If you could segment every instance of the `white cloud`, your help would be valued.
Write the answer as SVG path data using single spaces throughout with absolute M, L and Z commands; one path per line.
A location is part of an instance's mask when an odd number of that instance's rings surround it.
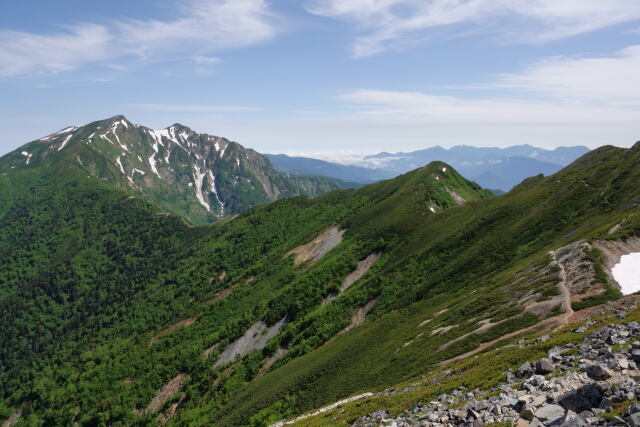
M 173 104 L 136 104 L 132 106 L 141 110 L 164 112 L 185 112 L 218 113 L 250 112 L 258 109 L 253 107 L 226 105 L 195 105 Z
M 197 74 L 204 75 L 210 74 L 214 72 L 216 68 L 222 61 L 219 57 L 201 56 L 197 56 L 192 60 L 195 64 L 195 70 Z
M 0 30 L 0 78 L 37 73 L 66 71 L 76 69 L 88 63 L 113 61 L 127 57 L 155 61 L 171 58 L 208 58 L 199 62 L 200 70 L 204 70 L 205 65 L 211 66 L 213 58 L 206 55 L 212 52 L 256 44 L 273 38 L 277 32 L 273 20 L 273 16 L 265 0 L 191 0 L 184 8 L 181 17 L 168 21 L 127 19 L 99 25 L 88 23 L 68 27 L 62 32 L 51 34 L 42 34 L 14 31 Z M 117 67 L 120 65 L 111 63 L 108 67 Z
M 361 89 L 344 93 L 339 98 L 352 106 L 356 114 L 360 116 L 395 118 L 399 120 L 416 120 L 435 123 L 472 123 L 517 124 L 521 123 L 558 124 L 577 123 L 592 120 L 602 123 L 620 123 L 637 121 L 639 111 L 630 108 L 589 105 L 573 102 L 534 101 L 523 99 L 495 98 L 477 99 L 434 95 L 418 92 L 405 92 Z
M 357 115 L 400 118 L 430 122 L 487 123 L 543 123 L 552 124 L 585 123 L 638 123 L 637 118 L 640 113 L 640 76 L 637 72 L 640 67 L 640 45 L 628 47 L 609 57 L 583 58 L 551 58 L 532 65 L 519 73 L 499 76 L 497 81 L 482 86 L 493 89 L 491 96 L 478 97 L 471 96 L 463 97 L 442 96 L 419 92 L 405 92 L 363 89 L 347 91 L 338 97 L 352 107 Z M 538 99 L 531 99 L 531 94 L 535 94 Z
M 634 45 L 621 50 L 612 56 L 604 57 L 589 57 L 575 58 L 559 57 L 547 59 L 534 64 L 522 73 L 502 75 L 496 87 L 523 89 L 559 99 L 566 99 L 579 100 L 586 103 L 597 103 L 601 105 L 619 106 L 630 105 L 640 106 L 640 45 Z
M 640 3 L 636 0 L 445 0 L 351 0 L 347 2 L 340 0 L 313 0 L 306 6 L 309 12 L 317 15 L 345 20 L 356 24 L 361 32 L 352 46 L 354 56 L 361 57 L 372 55 L 388 50 L 397 50 L 416 43 L 425 38 L 435 36 L 443 30 L 450 35 L 470 34 L 479 32 L 492 34 L 509 43 L 517 42 L 536 43 L 567 37 L 603 28 L 640 19 Z
M 107 59 L 111 57 L 110 46 L 112 42 L 112 36 L 107 28 L 101 25 L 85 24 L 68 28 L 67 32 L 57 33 L 46 36 L 14 31 L 0 31 L 0 77 L 4 77 L 36 72 L 58 72 L 70 70 L 84 64 Z
M 272 15 L 265 0 L 197 0 L 190 3 L 184 17 L 171 21 L 143 20 L 129 20 L 117 24 L 123 43 L 142 55 L 146 55 L 169 49 L 183 49 L 187 42 L 206 51 L 225 49 L 255 44 L 269 39 L 275 35 L 276 30 L 271 21 Z

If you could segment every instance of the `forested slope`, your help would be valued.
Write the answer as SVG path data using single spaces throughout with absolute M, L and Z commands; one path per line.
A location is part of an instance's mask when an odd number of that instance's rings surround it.
M 3 332 L 2 417 L 21 410 L 18 422 L 54 424 L 211 423 L 215 425 L 268 424 L 356 393 L 390 385 L 420 375 L 438 363 L 477 348 L 481 344 L 546 320 L 561 321 L 565 312 L 559 268 L 549 251 L 580 240 L 619 239 L 639 234 L 640 222 L 637 209 L 640 147 L 627 150 L 608 147 L 594 151 L 554 176 L 530 178 L 506 195 L 495 198 L 438 161 L 400 177 L 354 190 L 338 190 L 312 199 L 297 197 L 253 208 L 243 214 L 204 227 L 190 228 L 177 217 L 155 216 L 156 208 L 81 175 L 58 174 L 44 167 L 1 175 L 0 243 L 2 254 L 12 254 L 0 271 L 0 301 L 7 330 Z M 616 286 L 606 281 L 588 284 L 594 293 Z M 594 256 L 584 262 L 595 271 L 601 260 Z M 274 335 L 262 348 L 260 334 Z M 617 298 L 616 292 L 605 292 L 607 298 Z M 31 190 L 14 192 L 15 185 Z M 612 235 L 607 231 L 624 222 Z

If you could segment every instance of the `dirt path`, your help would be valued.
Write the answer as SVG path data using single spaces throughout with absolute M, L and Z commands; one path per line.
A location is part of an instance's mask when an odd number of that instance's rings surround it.
M 563 304 L 565 311 L 563 315 L 559 316 L 561 324 L 564 325 L 568 324 L 569 320 L 573 315 L 574 311 L 571 304 L 572 300 L 571 294 L 569 289 L 567 286 L 567 276 L 565 268 L 563 264 L 557 261 L 556 255 L 556 251 L 552 251 L 551 254 L 553 258 L 553 262 L 560 268 L 560 273 L 561 281 L 558 285 L 564 300 Z
M 489 347 L 499 342 L 539 328 L 541 332 L 569 324 L 571 320 L 575 320 L 577 316 L 571 306 L 571 294 L 567 286 L 567 276 L 564 266 L 556 260 L 556 252 L 552 251 L 553 262 L 559 266 L 561 281 L 558 285 L 564 300 L 563 303 L 565 310 L 563 314 L 541 321 L 534 325 L 502 336 L 494 340 L 481 344 L 475 349 L 463 354 L 454 357 L 441 362 L 437 365 L 443 366 L 451 362 L 465 358 L 480 352 Z

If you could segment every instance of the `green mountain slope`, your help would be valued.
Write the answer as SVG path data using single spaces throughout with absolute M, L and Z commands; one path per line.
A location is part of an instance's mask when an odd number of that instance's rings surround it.
M 74 168 L 119 188 L 132 192 L 173 213 L 184 216 L 196 224 L 204 224 L 225 215 L 237 214 L 255 205 L 297 195 L 315 195 L 348 185 L 332 178 L 304 176 L 288 178 L 275 170 L 264 156 L 227 139 L 194 132 L 185 126 L 175 124 L 165 129 L 155 130 L 131 123 L 122 115 L 78 127 L 69 127 L 39 140 L 31 142 L 0 158 L 0 174 L 11 170 L 36 166 L 44 161 L 57 163 L 59 168 Z
M 570 314 L 566 292 L 590 306 L 619 296 L 597 249 L 600 241 L 616 242 L 640 234 L 640 217 L 638 213 L 640 144 L 629 150 L 607 147 L 593 151 L 554 176 L 530 178 L 504 196 L 496 197 L 467 181 L 445 163 L 437 162 L 394 179 L 353 190 L 334 191 L 312 199 L 297 197 L 253 208 L 239 216 L 204 227 L 189 228 L 176 218 L 158 217 L 153 207 L 79 174 L 71 176 L 43 166 L 0 174 L 2 201 L 0 245 L 3 255 L 17 253 L 0 270 L 0 302 L 7 329 L 3 334 L 0 416 L 21 410 L 19 421 L 28 424 L 160 424 L 266 425 L 357 393 L 393 385 L 436 369 L 437 364 L 525 328 L 564 323 Z M 574 257 L 585 271 L 584 280 L 569 283 L 562 277 Z M 64 200 L 94 200 L 71 206 Z M 121 224 L 129 215 L 136 219 L 135 224 Z M 31 191 L 3 191 L 17 186 Z M 149 249 L 149 261 L 139 254 Z M 132 269 L 132 277 L 119 272 Z

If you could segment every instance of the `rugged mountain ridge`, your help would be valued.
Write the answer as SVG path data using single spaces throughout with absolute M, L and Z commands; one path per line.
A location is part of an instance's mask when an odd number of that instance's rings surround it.
M 334 179 L 308 176 L 286 177 L 276 171 L 264 156 L 227 139 L 195 132 L 187 127 L 177 123 L 164 129 L 156 130 L 131 123 L 122 115 L 78 127 L 73 126 L 27 144 L 0 158 L 0 174 L 18 168 L 33 166 L 44 161 L 59 162 L 60 167 L 70 166 L 81 169 L 87 174 L 124 189 L 130 190 L 173 213 L 185 216 L 195 223 L 204 223 L 226 215 L 237 214 L 256 204 L 303 194 L 312 196 L 346 185 Z
M 281 170 L 307 174 L 314 174 L 367 184 L 382 179 L 387 179 L 437 160 L 446 162 L 454 167 L 467 178 L 476 182 L 485 188 L 506 192 L 526 178 L 540 174 L 551 175 L 590 150 L 581 146 L 569 147 L 559 147 L 553 150 L 548 150 L 528 145 L 518 145 L 504 148 L 476 147 L 462 145 L 447 149 L 437 146 L 411 152 L 389 153 L 385 152 L 374 155 L 366 156 L 350 165 L 341 164 L 303 157 L 291 157 L 284 155 L 267 155 L 274 165 Z
M 20 423 L 33 424 L 269 425 L 353 396 L 378 392 L 436 374 L 446 365 L 458 369 L 416 393 L 392 395 L 394 416 L 434 391 L 439 395 L 462 385 L 491 387 L 505 382 L 504 371 L 527 360 L 536 361 L 545 355 L 512 350 L 513 340 L 561 327 L 621 295 L 609 273 L 608 247 L 619 255 L 634 250 L 640 232 L 639 189 L 640 144 L 629 150 L 603 146 L 553 176 L 529 178 L 504 196 L 496 197 L 465 179 L 447 163 L 435 162 L 396 178 L 352 190 L 333 191 L 315 198 L 295 197 L 257 206 L 240 215 L 207 227 L 189 228 L 176 217 L 156 217 L 157 208 L 78 172 L 72 176 L 39 166 L 0 174 L 0 256 L 8 261 L 0 265 L 0 323 L 9 325 L 2 330 L 0 416 L 7 418 L 21 410 Z M 381 408 L 377 400 L 327 419 L 309 420 L 309 425 L 348 424 Z M 501 357 L 489 352 L 498 347 Z

